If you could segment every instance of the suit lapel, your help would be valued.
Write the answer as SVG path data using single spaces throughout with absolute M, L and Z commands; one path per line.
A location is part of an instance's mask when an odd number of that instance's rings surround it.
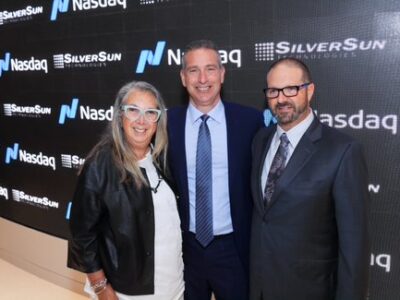
M 226 125 L 227 135 L 227 142 L 228 168 L 228 177 L 229 191 L 235 190 L 231 185 L 233 181 L 232 179 L 236 171 L 235 168 L 238 165 L 234 163 L 238 158 L 236 157 L 237 153 L 235 150 L 237 146 L 237 141 L 235 133 L 238 132 L 237 123 L 234 113 L 231 106 L 227 102 L 222 102 L 224 106 L 225 112 Z M 230 199 L 232 198 L 230 194 Z M 232 202 L 231 205 L 232 207 Z
M 308 162 L 316 150 L 314 142 L 321 138 L 321 132 L 322 127 L 316 116 L 313 122 L 304 134 L 292 155 L 281 177 L 277 180 L 274 193 L 269 204 L 266 208 L 266 211 L 271 208 L 278 199 L 280 194 L 291 182 Z
M 187 178 L 187 170 L 186 157 L 185 136 L 185 130 L 186 114 L 186 110 L 182 110 L 178 119 L 176 131 L 177 133 L 177 138 L 175 141 L 177 149 L 177 153 L 181 154 L 178 160 L 179 165 L 179 169 L 180 169 L 182 174 L 185 174 L 185 176 L 182 176 L 181 180 L 182 180 L 184 184 L 183 185 L 185 188 L 185 193 L 188 197 Z
M 184 213 L 185 214 L 181 215 L 183 228 L 189 229 L 189 194 L 188 190 L 187 169 L 186 155 L 185 138 L 185 133 L 186 115 L 187 107 L 180 109 L 177 113 L 176 122 L 172 123 L 176 126 L 172 129 L 174 134 L 174 138 L 170 140 L 171 145 L 170 146 L 174 152 L 175 162 L 177 165 L 178 174 L 175 174 L 177 182 L 179 181 L 183 199 L 187 199 L 187 201 L 182 201 Z

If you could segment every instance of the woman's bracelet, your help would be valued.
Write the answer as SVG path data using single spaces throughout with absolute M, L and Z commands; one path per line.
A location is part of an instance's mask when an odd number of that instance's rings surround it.
M 107 278 L 105 278 L 93 284 L 91 284 L 91 287 L 96 295 L 98 295 L 102 293 L 106 288 L 107 284 Z

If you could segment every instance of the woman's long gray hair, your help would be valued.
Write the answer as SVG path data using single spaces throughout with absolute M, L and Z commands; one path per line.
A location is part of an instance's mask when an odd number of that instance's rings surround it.
M 167 130 L 167 122 L 166 109 L 163 98 L 158 90 L 152 84 L 142 81 L 133 81 L 124 85 L 117 94 L 113 108 L 114 114 L 105 134 L 88 155 L 88 158 L 96 156 L 99 151 L 106 145 L 110 145 L 113 150 L 113 158 L 115 163 L 121 174 L 121 180 L 125 181 L 132 177 L 139 188 L 144 184 L 146 186 L 148 185 L 147 181 L 143 175 L 138 164 L 138 158 L 131 149 L 132 145 L 128 143 L 123 130 L 122 123 L 123 113 L 120 107 L 126 102 L 132 92 L 138 91 L 151 93 L 155 97 L 158 107 L 161 111 L 160 119 L 158 120 L 156 133 L 152 140 L 153 144 L 152 156 L 154 164 L 164 173 L 166 173 L 166 155 L 168 143 Z

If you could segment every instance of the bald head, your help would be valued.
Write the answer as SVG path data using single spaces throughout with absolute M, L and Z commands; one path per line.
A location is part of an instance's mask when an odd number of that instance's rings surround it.
M 289 67 L 292 67 L 300 69 L 302 73 L 302 80 L 305 82 L 312 82 L 311 74 L 308 67 L 301 61 L 295 58 L 291 57 L 287 57 L 278 60 L 272 64 L 269 68 L 267 72 L 267 78 L 272 69 L 282 65 L 285 65 Z

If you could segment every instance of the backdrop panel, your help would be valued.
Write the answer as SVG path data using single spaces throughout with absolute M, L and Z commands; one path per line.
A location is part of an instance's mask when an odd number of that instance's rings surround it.
M 389 0 L 350 1 L 243 0 L 196 1 L 178 0 L 83 0 L 24 1 L 2 0 L 0 6 L 0 216 L 41 231 L 68 239 L 68 222 L 71 199 L 77 179 L 77 172 L 85 156 L 101 135 L 113 113 L 111 106 L 117 91 L 123 84 L 134 79 L 149 81 L 160 89 L 169 107 L 186 103 L 187 95 L 180 82 L 179 74 L 182 50 L 189 41 L 202 38 L 214 39 L 220 47 L 222 59 L 227 71 L 223 92 L 223 99 L 265 110 L 267 105 L 261 91 L 265 85 L 265 72 L 271 61 L 287 56 L 294 56 L 305 61 L 311 68 L 316 86 L 313 107 L 322 121 L 359 139 L 365 147 L 370 175 L 372 252 L 371 257 L 371 284 L 370 299 L 399 299 L 400 219 L 399 115 L 400 73 L 400 2 Z

